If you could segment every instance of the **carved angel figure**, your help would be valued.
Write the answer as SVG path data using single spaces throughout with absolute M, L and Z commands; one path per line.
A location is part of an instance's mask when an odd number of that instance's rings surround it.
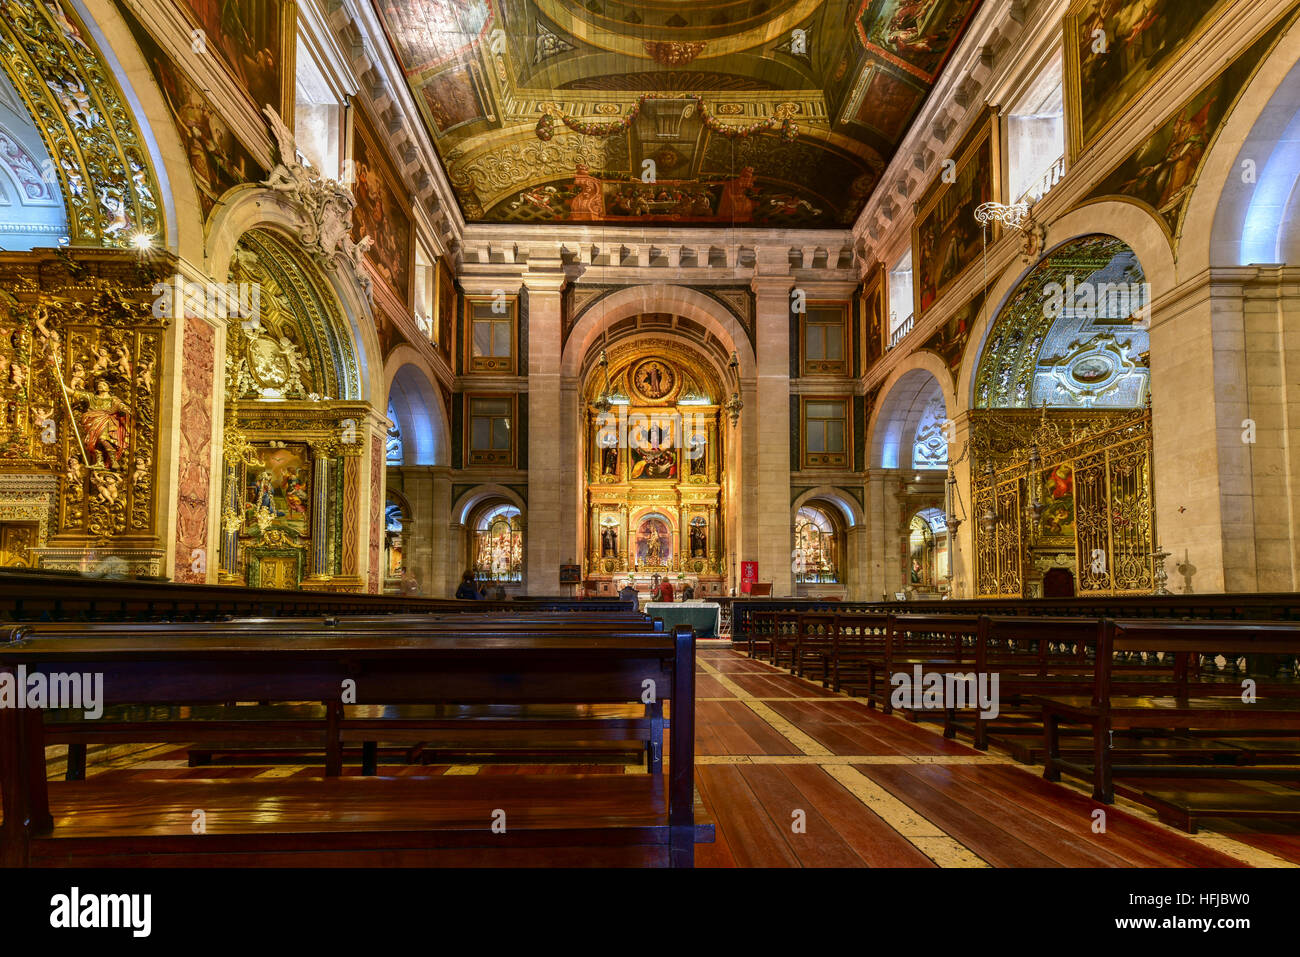
M 96 394 L 81 391 L 75 395 L 78 400 L 87 406 L 81 416 L 82 440 L 93 467 L 102 467 L 106 464 L 109 469 L 117 470 L 119 455 L 127 448 L 129 433 L 130 409 L 110 392 L 108 383 L 101 379 L 96 384 Z

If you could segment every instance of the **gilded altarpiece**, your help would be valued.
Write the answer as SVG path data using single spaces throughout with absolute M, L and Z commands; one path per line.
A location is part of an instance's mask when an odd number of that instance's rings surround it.
M 249 300 L 227 322 L 220 582 L 254 587 L 361 591 L 378 581 L 361 575 L 365 555 L 376 561 L 363 506 L 363 480 L 374 480 L 375 462 L 382 464 L 382 443 L 375 439 L 386 430 L 386 420 L 359 398 L 359 374 L 351 342 L 338 310 L 314 268 L 298 259 L 283 238 L 255 231 L 242 238 L 230 268 L 229 287 Z M 371 498 L 383 494 L 377 485 Z
M 0 423 L 0 471 L 4 471 L 6 491 L 0 503 L 0 540 L 7 564 L 56 569 L 163 575 L 165 560 L 156 525 L 159 394 L 167 319 L 153 315 L 155 272 L 131 255 L 106 251 L 71 255 L 52 252 L 0 257 L 0 393 L 4 402 Z
M 599 365 L 587 379 L 585 412 L 587 493 L 588 498 L 586 576 L 600 594 L 616 592 L 621 580 L 648 581 L 655 575 L 674 580 L 683 577 L 695 582 L 698 596 L 721 594 L 724 578 L 722 474 L 726 417 L 716 400 L 722 389 L 716 374 L 700 356 L 675 341 L 641 340 L 608 350 L 608 383 Z M 602 397 L 612 403 L 603 411 Z
M 977 597 L 1040 597 L 1044 571 L 1061 567 L 1074 574 L 1076 594 L 1102 596 L 1152 593 L 1154 586 L 1155 515 L 1149 410 L 1072 411 L 1050 410 L 978 410 L 971 413 Z

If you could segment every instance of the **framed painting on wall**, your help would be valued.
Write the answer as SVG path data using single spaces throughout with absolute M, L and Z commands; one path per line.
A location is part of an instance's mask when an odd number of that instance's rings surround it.
M 397 298 L 404 309 L 409 309 L 412 296 L 414 244 L 410 201 L 364 110 L 353 108 L 351 164 L 344 179 L 355 197 L 352 238 L 358 242 L 367 235 L 374 241 L 366 255 L 382 282 Z
M 865 372 L 884 355 L 888 331 L 885 319 L 885 273 L 883 264 L 878 263 L 869 273 L 863 286 L 862 301 L 862 370 Z
M 1186 47 L 1203 36 L 1227 0 L 1075 0 L 1065 18 L 1066 107 L 1069 133 L 1069 154 L 1072 161 L 1088 150 L 1167 69 Z
M 245 533 L 257 534 L 271 527 L 285 528 L 303 538 L 309 537 L 311 532 L 313 464 L 308 446 L 301 443 L 287 443 L 278 445 L 256 445 L 256 452 L 260 464 L 247 466 L 245 482 Z
M 1001 201 L 1001 168 L 999 142 L 996 132 L 996 116 L 990 111 L 967 135 L 950 163 L 929 189 L 920 203 L 913 234 L 914 290 L 914 313 L 920 318 L 980 257 L 984 247 L 984 228 L 975 220 L 975 210 L 984 203 Z M 993 243 L 1000 234 L 997 224 L 990 224 L 987 243 Z
M 210 52 L 221 62 L 239 87 L 246 91 L 260 114 L 263 107 L 268 105 L 278 110 L 286 125 L 292 130 L 294 123 L 294 93 L 297 38 L 297 6 L 292 0 L 181 0 L 180 4 L 196 29 L 190 36 L 197 55 Z

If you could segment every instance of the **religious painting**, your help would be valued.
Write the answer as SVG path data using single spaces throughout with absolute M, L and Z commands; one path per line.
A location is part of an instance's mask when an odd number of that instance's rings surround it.
M 223 194 L 237 184 L 262 181 L 267 173 L 238 140 L 229 126 L 186 74 L 175 65 L 125 7 L 119 7 L 162 93 L 172 120 L 188 157 L 203 214 L 206 219 Z
M 671 365 L 657 358 L 651 358 L 638 363 L 629 373 L 633 391 L 638 398 L 651 402 L 664 401 L 673 393 L 677 385 L 677 374 Z
M 246 534 L 260 534 L 272 527 L 285 528 L 303 537 L 310 536 L 312 464 L 308 447 L 300 443 L 256 446 L 258 464 L 246 467 L 244 508 L 245 514 L 244 530 Z
M 988 290 L 985 290 L 957 309 L 922 347 L 940 356 L 951 373 L 953 383 L 958 382 L 963 358 L 971 331 L 979 319 L 984 306 Z
M 452 328 L 457 309 L 455 282 L 449 268 L 441 260 L 438 264 L 438 286 L 437 290 L 438 310 L 437 316 L 438 328 L 438 348 L 450 365 L 454 348 Z M 446 404 L 450 408 L 450 401 Z
M 855 122 L 876 130 L 891 142 L 899 139 L 928 91 L 880 64 L 871 66 L 871 75 L 865 86 L 853 118 Z
M 425 105 L 438 133 L 444 133 L 464 123 L 483 117 L 486 113 L 476 80 L 476 75 L 472 66 L 464 66 L 433 76 L 425 80 L 421 88 Z
M 1169 66 L 1183 48 L 1197 39 L 1209 26 L 1222 0 L 1076 0 L 1066 17 L 1067 108 L 1070 118 L 1072 159 L 1086 151 Z
M 858 36 L 868 50 L 928 82 L 933 82 L 979 4 L 979 0 L 863 0 L 855 19 Z
M 376 3 L 397 56 L 408 75 L 422 73 L 454 60 L 468 60 L 485 37 L 492 19 L 492 12 L 486 0 L 382 0 Z
M 355 199 L 352 238 L 359 243 L 364 236 L 372 237 L 373 243 L 366 257 L 385 284 L 405 307 L 409 304 L 412 278 L 413 235 L 409 202 L 380 145 L 380 141 L 362 112 L 356 110 L 355 115 L 350 186 Z
M 634 546 L 635 561 L 639 565 L 656 567 L 669 565 L 673 558 L 673 550 L 671 529 L 667 520 L 659 516 L 648 516 L 641 521 L 637 527 Z
M 216 55 L 232 73 L 239 86 L 247 92 L 259 111 L 268 105 L 290 119 L 293 115 L 291 95 L 285 92 L 285 77 L 292 83 L 296 48 L 296 4 L 282 0 L 182 0 L 182 6 L 188 10 L 191 19 L 202 32 L 195 41 Z
M 1040 520 L 1040 535 L 1043 543 L 1072 544 L 1074 540 L 1075 504 L 1074 493 L 1074 477 L 1072 465 L 1068 462 L 1059 464 L 1043 473 L 1039 499 L 1044 505 Z
M 884 270 L 882 265 L 876 265 L 865 284 L 862 302 L 863 336 L 863 371 L 869 370 L 884 354 L 886 329 L 885 316 L 885 291 Z
M 670 480 L 678 478 L 678 464 L 677 449 L 669 427 L 664 434 L 652 430 L 646 440 L 639 444 L 633 442 L 631 450 L 631 480 Z
M 1197 179 L 1203 158 L 1216 138 L 1234 103 L 1275 42 L 1292 14 L 1274 27 L 1192 97 L 1101 183 L 1090 196 L 1090 200 L 1116 195 L 1138 201 L 1156 212 L 1171 235 L 1179 234 L 1181 219 Z
M 559 567 L 559 584 L 563 586 L 566 585 L 576 585 L 581 583 L 581 566 L 578 564 L 564 564 Z
M 984 203 L 999 201 L 1000 160 L 997 139 L 993 134 L 994 119 L 981 120 L 967 138 L 949 174 L 942 173 L 923 201 L 914 227 L 915 307 L 918 317 L 930 308 L 981 256 L 985 241 L 984 228 L 975 220 L 975 210 Z M 997 239 L 997 229 L 991 225 L 987 236 L 988 243 Z

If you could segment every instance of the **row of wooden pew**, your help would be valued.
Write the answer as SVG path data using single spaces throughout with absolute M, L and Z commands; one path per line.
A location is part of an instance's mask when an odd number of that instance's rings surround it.
M 556 612 L 257 619 L 210 622 L 93 623 L 41 622 L 10 626 L 0 637 L 0 678 L 102 674 L 102 715 L 88 718 L 83 710 L 0 708 L 0 861 L 8 865 L 99 864 L 324 865 L 607 864 L 690 866 L 695 842 L 712 840 L 712 825 L 698 817 L 693 783 L 694 635 L 688 627 L 665 635 L 662 625 L 632 612 Z M 185 742 L 195 764 L 225 750 L 324 755 L 323 776 L 307 779 L 149 779 L 133 773 L 129 785 L 96 775 L 84 780 L 87 745 L 126 742 Z M 637 749 L 645 753 L 646 774 L 386 777 L 379 775 L 382 744 L 399 746 L 399 753 L 468 749 L 478 754 L 586 753 L 594 748 Z M 69 745 L 67 781 L 46 783 L 45 745 Z M 361 745 L 362 777 L 341 774 L 349 745 Z M 664 774 L 665 701 L 671 705 L 673 726 Z
M 1042 761 L 1046 778 L 1057 781 L 1063 773 L 1092 782 L 1095 799 L 1111 804 L 1118 779 L 1138 782 L 1125 793 L 1151 805 L 1164 820 L 1192 831 L 1202 817 L 1300 819 L 1300 685 L 1293 666 L 1300 653 L 1300 622 L 1275 622 L 891 614 L 759 613 L 745 639 L 748 652 L 831 688 L 864 697 L 870 706 L 942 723 L 945 736 L 968 735 L 976 749 L 987 750 L 992 739 L 1024 763 Z M 936 691 L 932 700 L 908 693 L 919 675 Z M 1209 782 L 1263 782 L 1246 789 L 1226 789 Z

